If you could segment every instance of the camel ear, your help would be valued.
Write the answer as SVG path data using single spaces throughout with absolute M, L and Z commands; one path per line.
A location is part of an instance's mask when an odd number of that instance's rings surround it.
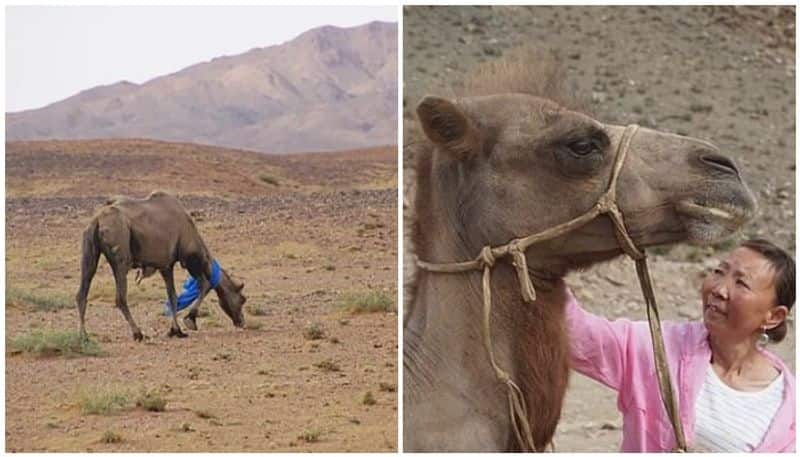
M 466 157 L 479 146 L 477 130 L 463 112 L 454 104 L 448 100 L 432 96 L 426 96 L 417 107 L 417 113 L 425 135 L 435 144 L 442 147 L 446 151 L 454 153 L 460 159 Z
M 243 289 L 244 286 L 244 283 L 233 280 L 232 279 L 234 287 L 238 293 L 239 292 Z

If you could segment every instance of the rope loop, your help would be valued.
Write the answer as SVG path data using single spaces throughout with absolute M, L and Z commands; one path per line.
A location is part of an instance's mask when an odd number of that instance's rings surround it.
M 533 303 L 536 299 L 536 294 L 535 289 L 531 281 L 527 265 L 527 261 L 525 253 L 521 247 L 518 239 L 514 239 L 508 245 L 508 250 L 513 260 L 513 265 L 516 269 L 517 274 L 520 285 L 521 294 L 525 303 Z

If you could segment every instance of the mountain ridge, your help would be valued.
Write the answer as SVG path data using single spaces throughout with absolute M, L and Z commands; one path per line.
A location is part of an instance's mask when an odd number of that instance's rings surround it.
M 170 141 L 185 141 L 274 153 L 349 149 L 396 143 L 397 81 L 397 24 L 376 21 L 352 28 L 324 26 L 309 30 L 286 42 L 193 64 L 170 74 L 158 76 L 139 84 L 124 81 L 88 89 L 42 108 L 6 114 L 6 136 L 9 141 L 28 140 L 142 137 Z

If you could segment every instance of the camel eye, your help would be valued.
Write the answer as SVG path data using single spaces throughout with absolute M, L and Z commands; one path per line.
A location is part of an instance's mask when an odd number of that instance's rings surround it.
M 598 150 L 597 145 L 592 141 L 588 139 L 583 139 L 571 143 L 567 146 L 573 154 L 580 156 L 585 156 L 590 154 Z

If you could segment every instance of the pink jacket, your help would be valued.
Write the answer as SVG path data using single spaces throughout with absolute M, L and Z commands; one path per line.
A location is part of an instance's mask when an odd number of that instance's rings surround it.
M 569 292 L 566 309 L 566 316 L 571 343 L 572 367 L 579 372 L 618 391 L 617 407 L 623 413 L 623 436 L 621 450 L 627 452 L 655 452 L 672 450 L 676 443 L 670 422 L 663 406 L 655 373 L 651 341 L 647 321 L 634 322 L 626 319 L 611 321 L 584 311 Z M 692 448 L 695 421 L 694 406 L 711 358 L 711 352 L 707 340 L 708 333 L 702 322 L 681 323 L 663 322 L 662 328 L 673 387 L 678 397 L 681 420 L 688 445 Z M 753 452 L 793 452 L 795 448 L 795 379 L 779 357 L 765 351 L 763 352 L 784 375 L 785 383 L 783 401 L 763 441 Z

